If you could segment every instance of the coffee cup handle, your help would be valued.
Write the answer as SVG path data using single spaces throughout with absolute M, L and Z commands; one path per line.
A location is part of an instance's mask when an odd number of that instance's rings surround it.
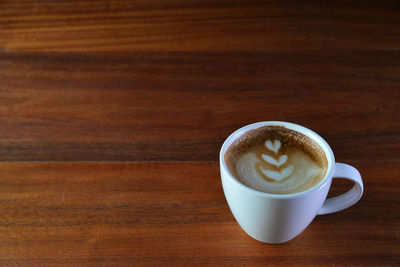
M 355 204 L 361 197 L 363 193 L 364 188 L 362 179 L 360 174 L 358 170 L 351 166 L 347 164 L 341 163 L 335 163 L 335 172 L 333 178 L 343 178 L 351 180 L 355 183 L 353 187 L 348 191 L 338 196 L 332 197 L 326 199 L 318 213 L 318 215 L 333 213 L 347 208 Z

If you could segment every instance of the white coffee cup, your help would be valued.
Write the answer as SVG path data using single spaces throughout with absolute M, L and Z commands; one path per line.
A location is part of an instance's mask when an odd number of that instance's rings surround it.
M 341 163 L 335 163 L 334 155 L 330 147 L 324 139 L 314 132 L 302 126 L 287 122 L 271 121 L 265 121 L 248 125 L 237 130 L 228 137 L 222 146 L 220 153 L 220 170 L 223 189 L 228 204 L 233 215 L 243 230 L 249 235 L 257 240 L 268 243 L 282 243 L 290 240 L 297 236 L 309 225 L 316 215 L 326 214 L 336 212 L 349 207 L 356 203 L 361 197 L 363 193 L 363 183 L 360 174 L 357 169 L 349 165 Z M 299 132 L 307 136 L 317 143 L 324 150 L 328 163 L 328 167 L 325 176 L 319 184 L 305 191 L 292 194 L 273 194 L 261 192 L 248 187 L 241 183 L 234 177 L 230 173 L 225 163 L 224 156 L 229 146 L 239 137 L 249 130 L 269 125 L 272 126 L 282 126 Z M 331 185 L 332 179 L 336 177 L 345 178 L 351 180 L 356 184 L 347 192 L 338 196 L 327 199 L 327 195 Z

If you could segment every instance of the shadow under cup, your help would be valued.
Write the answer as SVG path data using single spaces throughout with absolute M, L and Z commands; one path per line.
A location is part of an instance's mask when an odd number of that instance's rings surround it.
M 311 222 L 321 208 L 327 196 L 331 183 L 335 165 L 335 161 L 333 153 L 331 149 L 324 139 L 314 132 L 302 126 L 286 122 L 273 121 L 269 122 L 261 122 L 248 125 L 239 129 L 230 135 L 224 143 L 220 151 L 220 165 L 221 179 L 225 196 L 231 211 L 238 223 L 247 234 L 260 241 L 268 243 L 283 243 L 295 237 L 303 231 Z M 327 168 L 324 178 L 316 185 L 304 191 L 291 194 L 274 194 L 258 191 L 247 186 L 240 182 L 230 173 L 225 161 L 225 154 L 230 145 L 244 134 L 250 130 L 259 128 L 266 126 L 281 126 L 300 133 L 308 137 L 323 149 L 327 162 Z

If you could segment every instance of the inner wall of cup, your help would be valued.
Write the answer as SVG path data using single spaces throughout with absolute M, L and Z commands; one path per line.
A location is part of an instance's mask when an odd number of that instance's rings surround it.
M 287 122 L 272 121 L 270 122 L 260 122 L 248 125 L 241 128 L 232 133 L 226 140 L 223 145 L 220 154 L 220 161 L 225 171 L 234 179 L 240 183 L 235 177 L 231 174 L 226 165 L 225 158 L 225 153 L 228 148 L 234 141 L 245 133 L 250 130 L 259 128 L 265 126 L 282 126 L 289 129 L 299 132 L 307 136 L 317 143 L 323 150 L 325 154 L 326 158 L 328 162 L 328 167 L 325 175 L 321 182 L 309 190 L 319 186 L 325 182 L 328 176 L 329 178 L 333 170 L 334 162 L 335 162 L 333 153 L 330 147 L 326 141 L 320 136 L 316 133 L 309 129 L 299 125 Z

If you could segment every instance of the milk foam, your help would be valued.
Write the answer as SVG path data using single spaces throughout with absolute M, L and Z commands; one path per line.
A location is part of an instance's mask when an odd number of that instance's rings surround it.
M 266 140 L 264 148 L 260 153 L 251 152 L 245 153 L 239 157 L 236 163 L 236 173 L 240 181 L 252 188 L 269 193 L 286 194 L 304 191 L 314 186 L 321 181 L 325 173 L 325 168 L 319 165 L 306 153 L 300 149 L 293 148 L 286 150 L 286 154 L 280 153 L 281 144 L 279 140 Z

